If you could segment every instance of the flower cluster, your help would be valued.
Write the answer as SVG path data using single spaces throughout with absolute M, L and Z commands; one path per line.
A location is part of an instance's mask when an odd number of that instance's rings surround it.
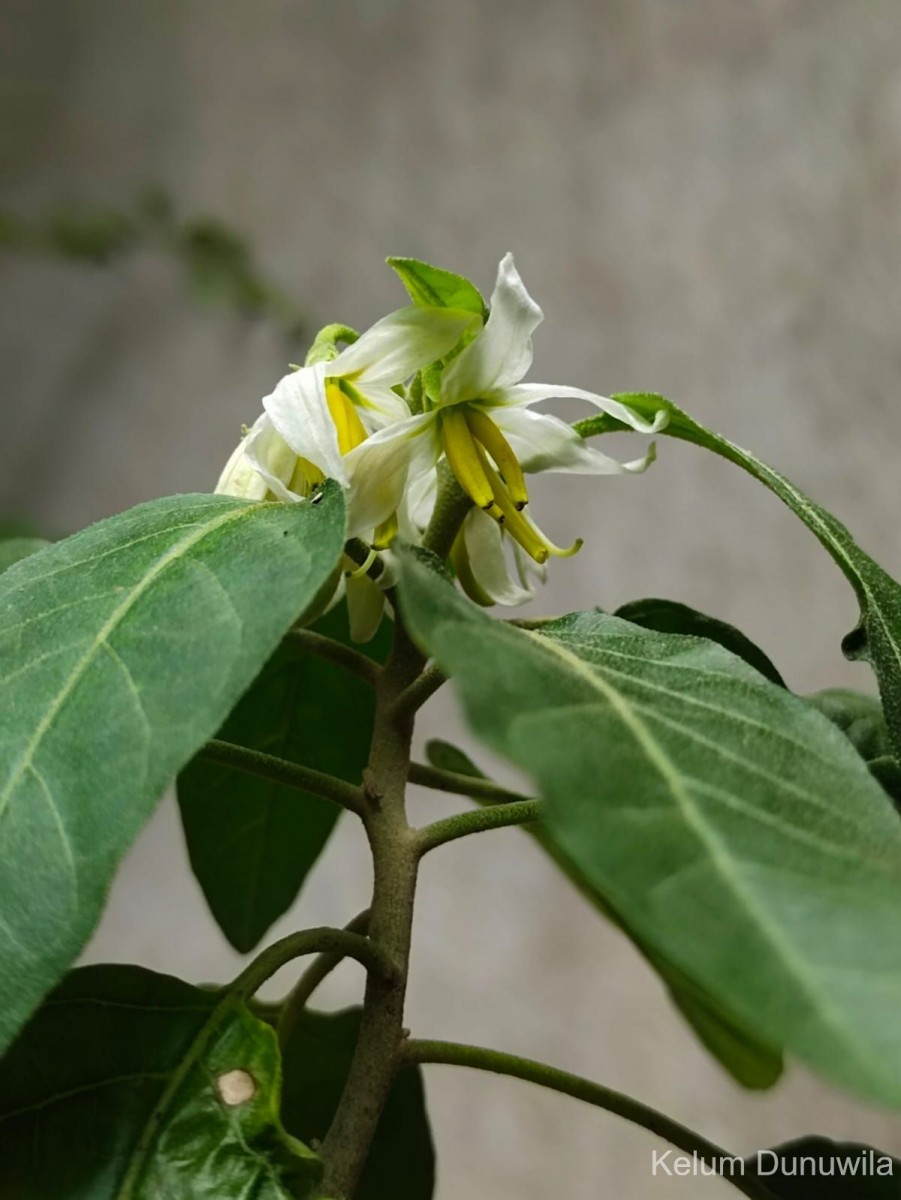
M 575 554 L 582 541 L 561 548 L 547 538 L 528 514 L 527 474 L 550 471 L 591 474 L 621 474 L 642 471 L 652 459 L 653 449 L 639 460 L 622 464 L 587 444 L 568 423 L 531 407 L 553 397 L 583 399 L 640 432 L 653 433 L 666 421 L 662 411 L 650 425 L 622 403 L 576 387 L 522 382 L 532 362 L 532 335 L 543 318 L 508 255 L 501 261 L 488 313 L 441 302 L 415 303 L 388 315 L 360 336 L 342 326 L 329 327 L 318 337 L 305 366 L 286 375 L 263 401 L 263 412 L 245 434 L 222 473 L 217 492 L 254 499 L 307 500 L 326 477 L 338 481 L 346 492 L 349 537 L 361 539 L 377 552 L 386 551 L 397 534 L 412 542 L 421 537 L 436 503 L 440 463 L 445 462 L 472 504 L 450 556 L 461 585 L 477 603 L 515 605 L 529 599 L 549 557 Z M 349 570 L 345 581 L 354 635 L 363 641 L 382 618 L 383 595 L 364 571 Z

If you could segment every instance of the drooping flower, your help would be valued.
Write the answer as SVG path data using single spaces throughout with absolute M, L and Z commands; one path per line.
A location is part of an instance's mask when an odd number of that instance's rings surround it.
M 555 397 L 583 399 L 643 433 L 652 433 L 663 427 L 668 416 L 662 411 L 650 424 L 622 403 L 576 387 L 521 382 L 532 364 L 532 335 L 544 316 L 527 292 L 509 254 L 501 261 L 487 321 L 481 331 L 440 373 L 432 372 L 426 385 L 425 412 L 386 425 L 346 455 L 346 468 L 354 486 L 358 511 L 365 513 L 367 523 L 375 526 L 397 510 L 404 490 L 431 473 L 442 455 L 473 504 L 491 518 L 535 563 L 544 564 L 549 557 L 574 554 L 582 542 L 561 549 L 547 538 L 524 511 L 529 501 L 525 474 L 542 471 L 594 474 L 623 474 L 644 470 L 654 454 L 623 464 L 589 445 L 570 425 L 554 416 L 530 410 L 535 403 Z M 485 543 L 484 527 L 471 522 L 470 526 Z
M 287 374 L 263 401 L 264 410 L 233 452 L 216 486 L 219 493 L 259 500 L 270 498 L 288 502 L 308 499 L 325 478 L 335 479 L 347 490 L 348 536 L 362 536 L 378 547 L 389 544 L 396 528 L 396 517 L 390 512 L 381 522 L 369 524 L 366 511 L 355 504 L 354 487 L 345 468 L 345 455 L 363 443 L 372 431 L 409 416 L 409 408 L 393 387 L 449 350 L 475 318 L 470 314 L 447 309 L 410 306 L 385 317 L 329 361 L 320 361 Z M 376 630 L 382 609 L 381 592 L 364 574 L 351 571 L 345 582 L 354 638 L 364 641 Z
M 288 373 L 263 400 L 264 413 L 255 422 L 229 460 L 215 490 L 260 499 L 268 496 L 285 501 L 305 500 L 325 478 L 334 479 L 349 491 L 350 533 L 372 532 L 380 522 L 366 523 L 366 513 L 357 513 L 345 457 L 374 431 L 410 416 L 405 400 L 392 388 L 448 351 L 474 319 L 472 314 L 445 309 L 408 306 L 382 319 L 330 361 L 321 361 Z

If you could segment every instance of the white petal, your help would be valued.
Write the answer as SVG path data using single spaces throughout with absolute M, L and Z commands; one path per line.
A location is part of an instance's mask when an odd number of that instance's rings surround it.
M 506 436 L 524 471 L 531 473 L 546 471 L 581 474 L 615 474 L 634 473 L 645 469 L 653 457 L 653 449 L 644 458 L 627 463 L 621 463 L 598 450 L 581 436 L 567 423 L 552 415 L 533 412 L 523 408 L 495 408 L 490 410 L 491 417 Z
M 428 470 L 408 480 L 402 503 L 398 511 L 399 521 L 399 532 L 404 541 L 415 544 L 419 541 L 423 531 L 427 526 L 434 510 L 438 489 L 438 473 L 435 466 L 430 466 Z
M 379 429 L 390 423 L 406 419 L 411 415 L 406 401 L 389 387 L 381 384 L 371 384 L 367 381 L 348 385 L 358 413 L 369 433 Z
M 325 392 L 325 363 L 319 363 L 313 366 L 302 368 L 283 377 L 272 393 L 262 400 L 275 428 L 297 455 L 310 461 L 328 477 L 346 485 L 347 478 L 339 448 L 337 430 L 328 408 Z
M 474 509 L 468 513 L 463 525 L 463 536 L 472 571 L 478 584 L 495 603 L 510 606 L 516 606 L 531 600 L 534 594 L 534 589 L 520 585 L 512 576 L 507 564 L 503 534 L 497 522 L 480 510 Z M 520 574 L 520 582 L 526 584 L 526 578 Z
M 264 413 L 255 424 L 245 439 L 244 447 L 247 460 L 252 468 L 265 483 L 266 489 L 283 502 L 295 502 L 305 498 L 290 490 L 289 485 L 297 464 L 297 456 L 275 429 L 269 416 Z
M 439 449 L 436 439 L 434 414 L 421 414 L 385 427 L 349 452 L 345 459 L 350 488 L 348 499 L 348 536 L 371 536 L 374 529 L 389 518 L 400 506 L 409 474 L 419 475 L 437 460 Z
M 411 305 L 386 316 L 371 327 L 354 343 L 343 350 L 327 367 L 329 377 L 346 377 L 360 385 L 364 391 L 366 382 L 390 385 L 401 382 L 418 370 L 446 354 L 468 327 L 479 319 L 476 314 L 443 308 L 430 308 L 418 305 Z
M 449 365 L 441 380 L 441 403 L 448 404 L 481 397 L 495 390 L 506 388 L 522 379 L 532 363 L 531 335 L 543 319 L 542 311 L 528 294 L 515 267 L 512 255 L 508 253 L 500 263 L 496 285 L 490 302 L 490 314 L 484 329 Z
M 523 587 L 535 591 L 531 581 L 533 577 L 543 584 L 547 583 L 548 573 L 548 564 L 538 564 L 522 549 L 518 543 L 513 542 L 513 557 L 518 579 Z
M 374 636 L 380 625 L 385 605 L 384 594 L 376 583 L 366 575 L 346 579 L 346 592 L 351 640 L 356 643 L 366 643 Z
M 252 500 L 264 500 L 268 489 L 267 484 L 247 456 L 247 444 L 248 434 L 239 442 L 222 471 L 215 488 L 215 493 Z
M 585 400 L 639 432 L 652 433 L 660 431 L 668 422 L 669 414 L 663 409 L 659 410 L 652 422 L 647 422 L 626 405 L 616 400 L 578 388 L 559 385 L 532 383 L 506 388 L 503 394 L 490 398 L 492 403 L 503 406 L 527 407 L 546 399 L 557 398 L 569 398 Z

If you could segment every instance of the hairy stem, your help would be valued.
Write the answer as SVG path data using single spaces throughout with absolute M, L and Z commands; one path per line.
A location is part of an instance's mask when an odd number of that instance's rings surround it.
M 325 1167 L 320 1195 L 331 1200 L 350 1200 L 368 1154 L 369 1148 L 400 1060 L 405 1036 L 403 1016 L 419 855 L 415 834 L 408 824 L 405 805 L 414 714 L 398 702 L 424 670 L 425 658 L 410 639 L 396 604 L 393 652 L 379 675 L 372 743 L 363 789 L 363 818 L 372 853 L 374 881 L 368 936 L 399 966 L 399 976 L 389 981 L 372 973 L 368 976 L 356 1048 L 335 1117 L 320 1150 Z M 470 504 L 454 480 L 444 480 L 423 542 L 425 548 L 445 559 Z
M 201 758 L 331 800 L 347 810 L 360 814 L 362 810 L 362 798 L 360 789 L 341 779 L 269 754 L 218 739 L 211 739 L 198 754 Z
M 440 688 L 446 681 L 446 676 L 437 666 L 433 665 L 424 670 L 405 690 L 398 699 L 395 710 L 399 713 L 415 714 Z
M 246 998 L 254 994 L 268 979 L 289 962 L 309 954 L 331 953 L 353 958 L 359 962 L 372 974 L 385 981 L 397 980 L 399 974 L 397 966 L 384 949 L 358 933 L 327 927 L 318 927 L 297 932 L 284 937 L 267 948 L 241 973 L 228 990 L 231 995 Z
M 363 818 L 372 853 L 374 880 L 369 926 L 370 937 L 399 967 L 398 975 L 390 980 L 372 974 L 368 976 L 356 1048 L 334 1120 L 320 1150 L 325 1164 L 321 1195 L 332 1200 L 349 1200 L 362 1171 L 381 1112 L 387 1100 L 403 1040 L 403 1014 L 418 859 L 413 834 L 406 819 L 405 798 L 413 718 L 396 712 L 396 701 L 422 669 L 424 659 L 409 640 L 401 622 L 397 620 L 393 651 L 379 679 L 372 746 L 364 781 Z
M 410 1040 L 404 1046 L 404 1060 L 409 1063 L 454 1065 L 467 1067 L 525 1080 L 596 1106 L 642 1127 L 689 1154 L 696 1154 L 698 1159 L 718 1172 L 733 1159 L 727 1152 L 676 1121 L 628 1096 L 578 1076 L 536 1061 L 490 1049 L 452 1042 L 427 1040 Z M 736 1174 L 727 1173 L 723 1176 L 745 1195 L 755 1200 L 774 1200 L 773 1194 L 755 1179 Z
M 450 553 L 457 535 L 464 519 L 473 506 L 472 502 L 460 487 L 446 463 L 443 460 L 439 466 L 439 487 L 437 500 L 429 526 L 424 539 L 424 546 L 444 560 Z
M 531 823 L 540 819 L 542 810 L 542 802 L 537 800 L 522 800 L 456 814 L 423 827 L 416 832 L 416 845 L 420 857 L 435 848 L 469 835 L 494 829 Z
M 420 763 L 416 762 L 410 764 L 409 777 L 410 782 L 429 788 L 453 794 L 463 795 L 496 804 L 503 804 L 526 801 L 530 798 L 508 790 L 486 778 L 467 775 Z
M 324 980 L 346 958 L 346 953 L 341 950 L 333 950 L 320 953 L 309 966 L 283 1004 L 278 1024 L 279 1039 L 282 1044 L 286 1044 L 310 998 L 316 989 Z M 345 932 L 365 935 L 368 929 L 370 914 L 368 908 L 354 917 L 345 927 Z
M 291 629 L 285 639 L 302 646 L 317 656 L 328 660 L 340 666 L 373 686 L 377 683 L 380 670 L 379 665 L 366 655 L 345 644 L 306 628 Z

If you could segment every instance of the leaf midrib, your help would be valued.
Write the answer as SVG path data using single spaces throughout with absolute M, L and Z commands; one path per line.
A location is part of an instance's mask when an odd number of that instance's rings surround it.
M 206 537 L 230 523 L 245 518 L 254 511 L 254 506 L 250 505 L 219 516 L 214 520 L 194 529 L 190 535 L 178 542 L 159 559 L 113 611 L 98 633 L 90 642 L 88 648 L 46 710 L 0 797 L 0 818 L 1 820 L 22 777 L 32 764 L 42 741 L 52 726 L 64 704 L 88 669 L 97 653 L 128 613 L 166 569 Z
M 756 914 L 761 929 L 769 934 L 769 942 L 776 955 L 812 1002 L 812 1011 L 820 1014 L 822 1019 L 835 1030 L 843 1044 L 853 1048 L 856 1057 L 868 1073 L 872 1070 L 869 1052 L 854 1038 L 849 1039 L 849 1031 L 841 1012 L 828 1003 L 822 1005 L 822 996 L 815 982 L 793 954 L 791 945 L 786 943 L 777 925 L 773 924 L 767 913 L 760 910 L 754 897 L 731 869 L 731 858 L 716 833 L 710 829 L 699 812 L 690 794 L 683 786 L 678 768 L 654 739 L 653 735 L 625 698 L 566 647 L 542 637 L 539 633 L 524 630 L 534 646 L 551 657 L 560 659 L 608 701 L 634 736 L 671 790 L 687 821 L 703 844 L 707 847 L 710 859 L 727 886 L 746 907 L 750 913 Z

